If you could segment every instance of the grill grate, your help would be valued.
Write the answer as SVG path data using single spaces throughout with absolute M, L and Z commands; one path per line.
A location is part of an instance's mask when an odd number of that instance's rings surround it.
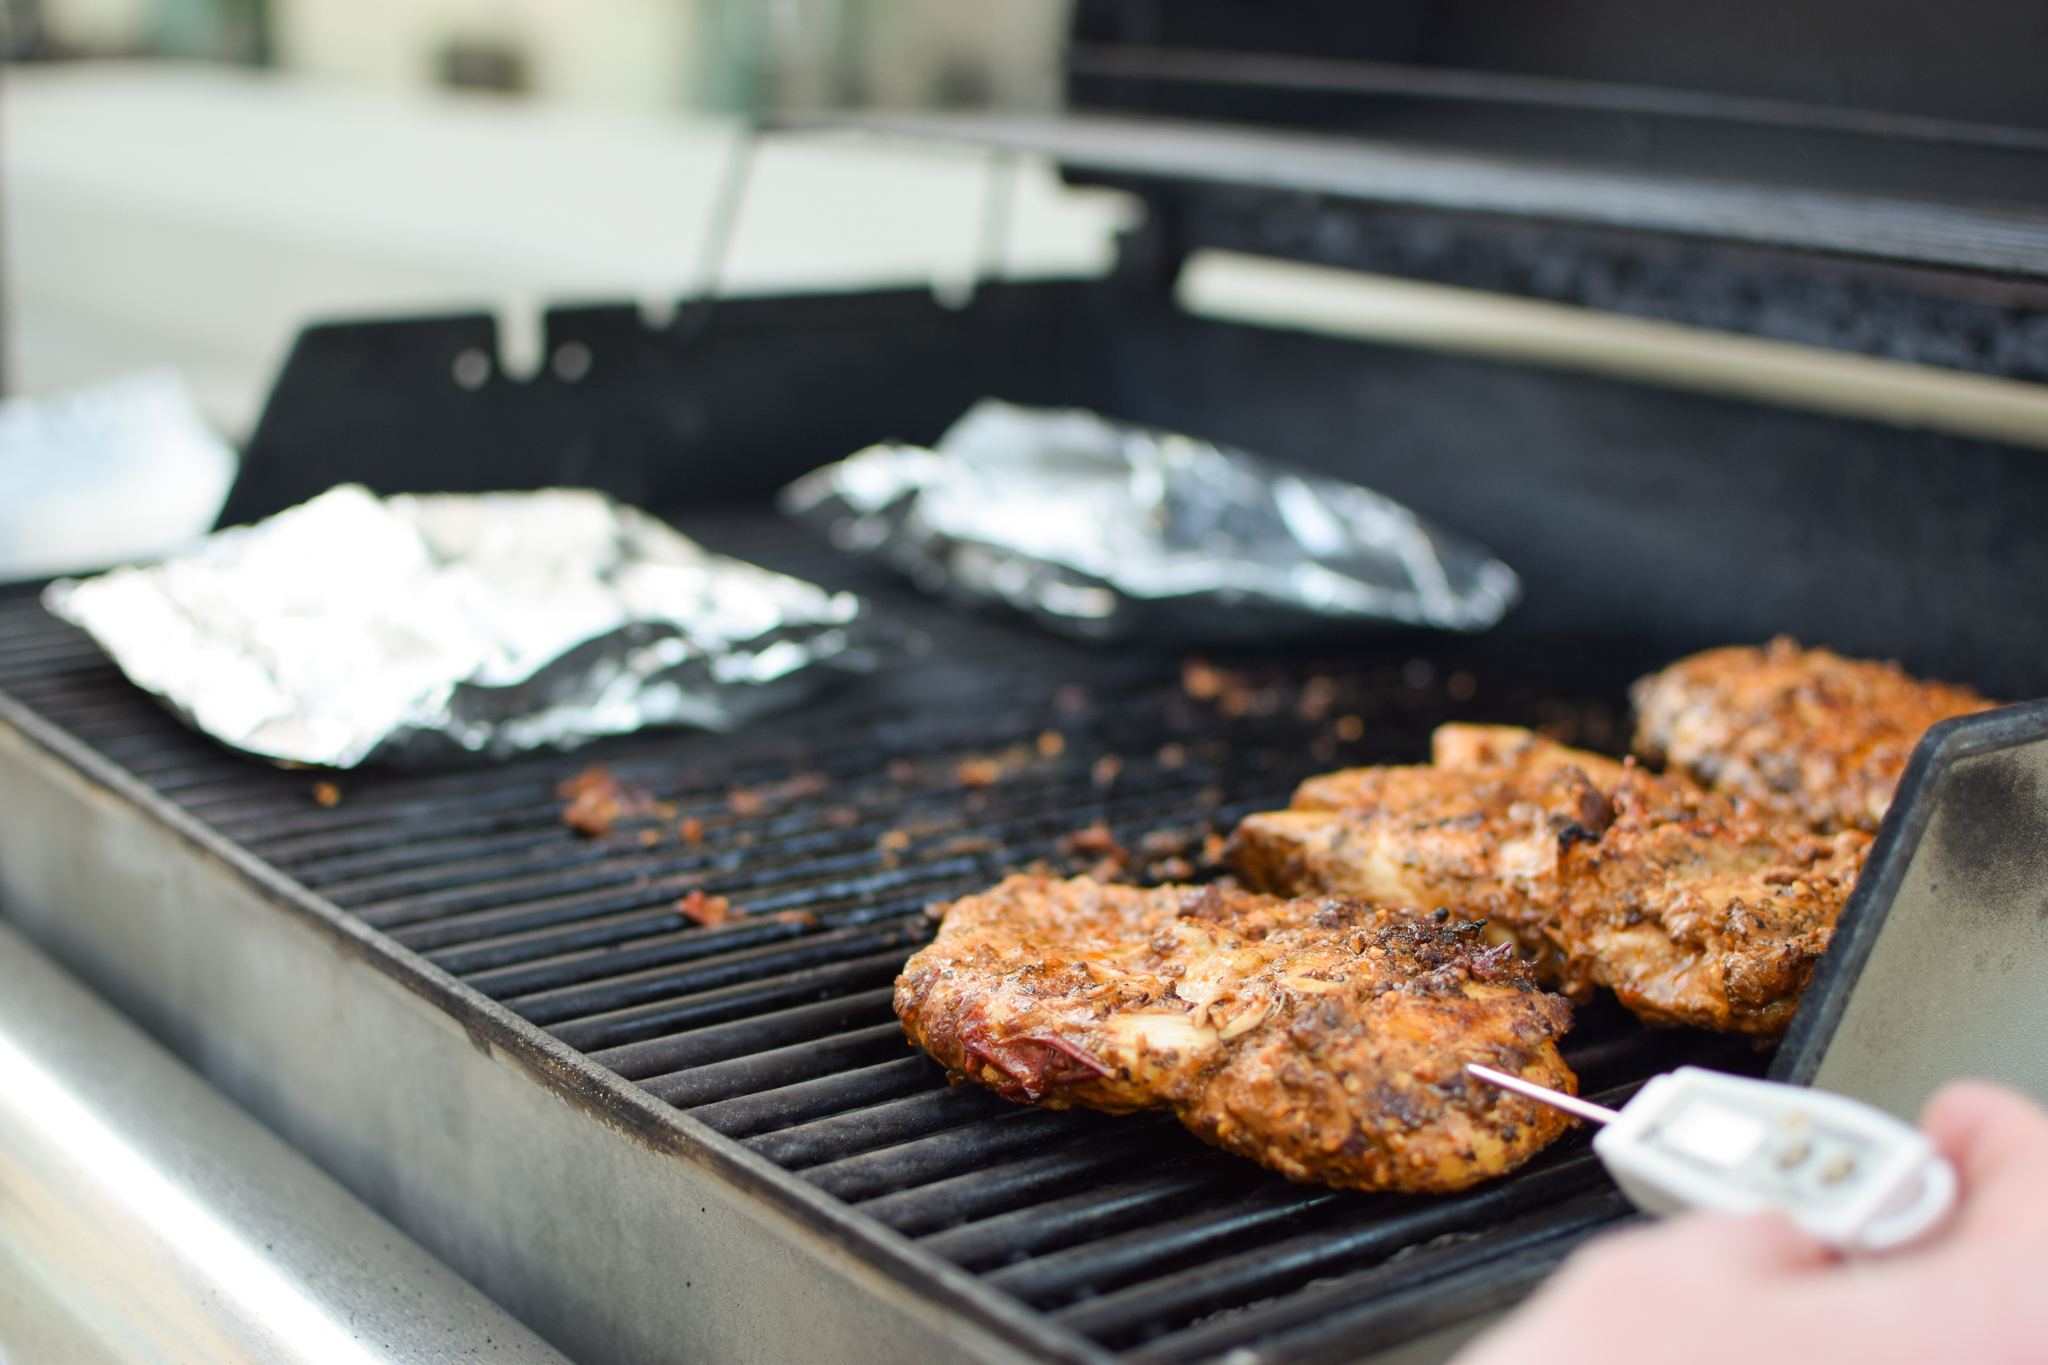
M 906 1048 L 888 1003 L 899 964 L 930 931 L 921 908 L 1038 861 L 1076 871 L 1061 840 L 1097 820 L 1144 857 L 1195 859 L 1202 836 L 1281 803 L 1301 777 L 1339 765 L 1422 758 L 1433 725 L 1454 717 L 1543 723 L 1582 743 L 1613 747 L 1624 683 L 1652 660 L 1618 642 L 1383 635 L 1335 651 L 1281 650 L 1191 697 L 1177 655 L 1083 650 L 1004 622 L 961 619 L 818 547 L 765 511 L 729 509 L 675 520 L 711 547 L 873 598 L 930 645 L 922 664 L 856 683 L 793 717 L 730 736 L 668 732 L 472 771 L 343 773 L 338 805 L 317 804 L 312 777 L 243 759 L 189 732 L 125 682 L 86 637 L 46 616 L 26 590 L 0 595 L 0 687 L 291 877 L 593 1059 L 1082 1336 L 1146 1362 L 1204 1361 L 1252 1345 L 1266 1359 L 1307 1361 L 1356 1355 L 1511 1301 L 1586 1234 L 1627 1214 L 1579 1134 L 1512 1178 L 1449 1197 L 1372 1196 L 1297 1186 L 1201 1145 L 1166 1117 L 1030 1110 L 946 1081 L 937 1066 Z M 1583 1010 L 1565 1051 L 1588 1093 L 1614 1104 L 1649 1074 L 1686 1061 L 1756 1072 L 1763 1061 L 1737 1043 L 1687 1031 L 1648 1034 L 1609 1001 Z M 629 821 L 593 840 L 562 826 L 556 785 L 595 760 L 652 791 L 674 814 Z M 747 915 L 701 928 L 675 906 L 690 890 L 726 897 Z

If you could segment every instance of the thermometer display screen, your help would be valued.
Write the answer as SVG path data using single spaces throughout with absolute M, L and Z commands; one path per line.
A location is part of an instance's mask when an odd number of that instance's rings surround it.
M 1693 1100 L 1659 1125 L 1654 1137 L 1669 1148 L 1702 1163 L 1725 1171 L 1741 1166 L 1761 1148 L 1769 1136 L 1769 1127 L 1758 1119 L 1705 1100 Z

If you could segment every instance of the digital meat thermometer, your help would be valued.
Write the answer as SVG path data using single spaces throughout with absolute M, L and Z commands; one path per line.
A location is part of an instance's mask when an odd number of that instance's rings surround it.
M 1806 1232 L 1844 1251 L 1872 1253 L 1904 1246 L 1933 1229 L 1951 1209 L 1958 1189 L 1955 1170 L 1922 1133 L 1873 1106 L 1825 1092 L 1687 1067 L 1653 1078 L 1618 1111 L 1483 1066 L 1467 1063 L 1469 1074 L 1603 1126 L 1591 1144 L 1623 1192 L 1644 1211 L 1663 1216 L 1691 1208 L 1737 1213 L 1780 1211 Z

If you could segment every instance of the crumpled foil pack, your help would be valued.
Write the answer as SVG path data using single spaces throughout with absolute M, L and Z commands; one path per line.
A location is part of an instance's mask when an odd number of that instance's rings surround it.
M 50 585 L 42 599 L 51 612 L 88 630 L 137 684 L 163 698 L 195 727 L 240 749 L 281 762 L 349 767 L 371 760 L 418 764 L 468 754 L 496 757 L 672 723 L 723 731 L 804 697 L 827 669 L 862 670 L 874 662 L 861 630 L 863 601 L 706 551 L 659 520 L 589 490 L 380 497 L 345 484 L 255 525 L 221 531 L 163 562 Z
M 1114 422 L 1082 409 L 1028 409 L 984 398 L 948 429 L 934 449 L 884 443 L 812 472 L 781 491 L 783 511 L 821 530 L 841 549 L 882 558 L 928 591 L 969 606 L 1008 605 L 1060 634 L 1097 641 L 1151 638 L 1176 642 L 1255 642 L 1368 623 L 1398 623 L 1472 632 L 1494 625 L 1519 598 L 1519 578 L 1482 546 L 1435 526 L 1372 490 L 1187 436 Z

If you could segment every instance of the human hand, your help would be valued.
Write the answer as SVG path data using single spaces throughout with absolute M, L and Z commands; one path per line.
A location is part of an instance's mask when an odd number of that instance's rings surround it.
M 1959 1170 L 1959 1209 L 1946 1229 L 1928 1242 L 1883 1258 L 1846 1260 L 1778 1214 L 1744 1217 L 1695 1213 L 1601 1239 L 1578 1252 L 1523 1308 L 1473 1342 L 1452 1365 L 1773 1365 L 1816 1365 L 1833 1360 L 1868 1365 L 2048 1365 L 2048 1113 L 2014 1091 L 1986 1082 L 1965 1081 L 1946 1086 L 1924 1110 L 1920 1126 Z

